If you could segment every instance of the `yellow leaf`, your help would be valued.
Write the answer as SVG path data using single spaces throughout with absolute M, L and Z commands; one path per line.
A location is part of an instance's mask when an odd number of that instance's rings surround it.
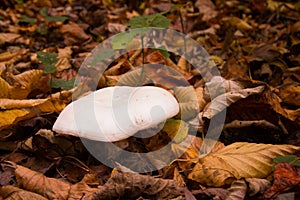
M 290 104 L 296 106 L 300 107 L 300 86 L 294 85 L 287 85 L 289 86 L 282 87 L 279 89 L 279 93 L 278 95 L 284 103 Z
M 29 93 L 31 92 L 33 87 L 35 83 L 37 83 L 41 76 L 42 76 L 43 72 L 42 70 L 30 70 L 23 73 L 16 75 L 10 75 L 11 80 L 12 78 L 13 85 L 11 85 L 5 81 L 5 80 L 0 77 L 0 87 L 1 89 L 0 94 L 0 98 L 21 99 L 22 99 L 26 98 Z
M 188 124 L 181 120 L 179 120 L 169 119 L 164 125 L 162 131 L 166 132 L 170 138 L 177 143 L 178 143 L 184 140 L 184 139 L 188 134 L 189 127 Z
M 5 80 L 0 77 L 0 89 L 1 87 L 0 94 L 0 98 L 8 98 L 10 97 L 10 93 L 11 87 Z
M 233 180 L 244 178 L 265 178 L 270 174 L 272 170 L 273 158 L 279 155 L 285 155 L 294 153 L 299 147 L 291 145 L 282 145 L 260 144 L 242 142 L 238 142 L 227 146 L 220 150 L 214 153 L 208 154 L 207 156 L 200 159 L 193 169 L 193 171 L 189 174 L 188 178 L 198 182 L 205 185 L 219 187 L 225 185 L 231 184 Z
M 7 99 L 0 99 L 0 130 L 1 130 L 17 123 L 23 120 L 29 119 L 38 115 L 43 114 L 47 114 L 57 112 L 57 113 L 63 110 L 68 102 L 71 101 L 71 98 L 73 90 L 65 91 L 54 94 L 50 97 L 45 99 L 28 99 L 23 100 Z
M 27 109 L 14 109 L 12 110 L 5 110 L 0 112 L 0 130 L 1 130 L 8 127 L 9 126 L 25 119 L 28 119 L 32 117 L 36 116 L 36 114 Z

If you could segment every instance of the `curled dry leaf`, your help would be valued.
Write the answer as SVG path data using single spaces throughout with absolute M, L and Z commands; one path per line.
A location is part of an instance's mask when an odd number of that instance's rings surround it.
M 34 192 L 48 199 L 81 199 L 84 195 L 88 196 L 93 193 L 99 190 L 95 188 L 91 188 L 86 184 L 93 179 L 95 179 L 95 175 L 86 175 L 82 180 L 82 181 L 76 184 L 72 185 L 57 179 L 53 178 L 49 178 L 40 173 L 31 170 L 23 166 L 17 165 L 15 172 L 16 177 L 18 186 L 32 192 Z
M 186 87 L 178 87 L 174 88 L 174 94 L 177 99 L 179 103 L 180 108 L 180 112 L 178 115 L 181 119 L 186 120 L 194 118 L 199 113 L 199 109 L 198 100 L 195 89 L 194 90 L 193 86 L 190 86 Z
M 287 191 L 300 183 L 300 167 L 291 165 L 292 164 L 284 163 L 279 163 L 279 164 L 275 166 L 274 175 L 274 182 L 272 186 L 265 192 L 263 197 L 268 199 L 274 197 L 278 194 L 282 192 Z
M 219 113 L 232 104 L 243 98 L 246 98 L 251 95 L 260 93 L 264 91 L 265 86 L 258 86 L 254 88 L 248 88 L 237 91 L 228 92 L 219 96 L 218 96 L 212 100 L 212 102 L 207 105 L 202 113 L 200 113 L 200 116 L 203 117 L 210 119 L 214 116 Z
M 0 196 L 7 200 L 12 199 L 17 199 L 22 200 L 29 199 L 42 200 L 46 200 L 48 199 L 38 194 L 15 187 L 13 186 L 8 185 L 0 187 Z
M 299 107 L 300 105 L 300 85 L 287 85 L 287 86 L 279 88 L 279 92 L 277 93 L 278 95 L 281 99 L 283 103 L 288 104 L 290 105 Z
M 64 109 L 66 105 L 70 100 L 71 94 L 72 96 L 72 91 L 64 91 L 59 93 L 51 95 L 52 96 L 45 99 L 27 99 L 22 100 L 6 99 L 0 99 L 0 130 L 1 130 L 17 123 L 23 120 L 29 119 L 36 116 L 43 114 L 48 114 L 56 112 L 59 112 Z
M 273 158 L 279 155 L 285 155 L 294 153 L 299 147 L 291 145 L 281 145 L 261 144 L 238 142 L 227 146 L 214 153 L 211 153 L 204 157 L 200 159 L 193 169 L 193 170 L 188 176 L 188 178 L 203 184 L 210 186 L 217 186 L 215 187 L 231 184 L 235 179 L 246 178 L 265 178 L 270 174 L 272 170 Z
M 22 99 L 26 98 L 30 92 L 31 92 L 34 87 L 34 83 L 35 85 L 43 74 L 43 70 L 30 70 L 23 73 L 16 75 L 9 75 L 12 80 L 12 85 L 11 85 L 3 79 L 0 76 L 0 84 L 1 88 L 0 93 L 0 98 Z
M 257 194 L 263 194 L 267 189 L 268 188 L 270 187 L 271 183 L 267 179 L 251 178 L 247 178 L 245 179 L 249 186 L 248 191 L 249 196 L 253 196 Z
M 174 198 L 183 194 L 182 188 L 178 187 L 173 180 L 169 180 L 157 178 L 154 178 L 150 176 L 137 174 L 137 173 L 117 173 L 112 175 L 112 176 L 102 188 L 94 194 L 93 200 L 100 200 L 129 199 L 133 199 L 137 198 L 141 196 L 145 198 L 156 199 L 167 199 Z
M 233 181 L 229 189 L 228 188 L 229 193 L 227 197 L 226 196 L 226 200 L 243 200 L 245 198 L 247 190 L 247 185 L 245 181 L 243 180 L 235 180 L 237 181 Z
M 62 49 L 58 49 L 58 60 L 56 64 L 55 64 L 57 72 L 60 72 L 64 70 L 68 69 L 72 67 L 70 63 L 70 62 L 72 51 L 71 47 L 67 47 L 69 46 L 66 47 Z

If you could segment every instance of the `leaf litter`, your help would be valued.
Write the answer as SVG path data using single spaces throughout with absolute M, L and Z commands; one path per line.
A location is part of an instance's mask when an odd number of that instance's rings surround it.
M 169 1 L 121 2 L 112 0 L 98 1 L 16 1 L 4 0 L 0 8 L 0 158 L 1 185 L 0 198 L 5 199 L 149 199 L 240 199 L 275 198 L 279 195 L 292 194 L 297 199 L 299 187 L 299 150 L 300 142 L 299 126 L 300 122 L 299 93 L 300 74 L 299 43 L 299 3 L 270 0 L 266 2 L 258 1 L 221 1 L 199 0 L 194 2 L 180 1 Z M 210 55 L 221 73 L 222 77 L 215 77 L 211 74 L 212 81 L 205 83 L 202 78 L 184 58 L 165 51 L 164 47 L 157 49 L 132 50 L 112 63 L 96 85 L 100 88 L 119 85 L 135 86 L 138 81 L 142 85 L 152 85 L 166 89 L 180 101 L 180 112 L 185 114 L 176 116 L 167 122 L 162 130 L 154 136 L 143 139 L 132 137 L 115 143 L 122 148 L 134 152 L 148 152 L 162 147 L 175 138 L 167 156 L 177 155 L 181 156 L 162 169 L 145 175 L 127 172 L 119 172 L 104 165 L 91 156 L 77 137 L 54 133 L 50 130 L 57 116 L 72 101 L 72 94 L 90 91 L 89 85 L 95 84 L 93 80 L 86 79 L 86 85 L 78 85 L 73 89 L 77 72 L 86 55 L 102 41 L 113 35 L 131 28 L 151 26 L 169 28 L 188 34 L 201 44 Z M 201 156 L 200 149 L 210 121 L 222 113 L 227 106 L 227 114 L 220 139 L 216 144 L 214 140 L 204 144 L 212 152 Z M 139 41 L 132 41 L 133 35 L 120 34 L 113 44 L 117 49 L 126 46 L 129 50 L 141 45 Z M 225 84 L 226 93 L 221 97 L 217 89 L 209 92 L 207 88 L 218 88 L 218 84 Z M 188 135 L 191 130 L 197 130 L 197 136 Z M 112 56 L 108 52 L 97 60 Z M 141 77 L 142 64 L 146 73 Z M 160 64 L 167 65 L 170 69 L 166 70 Z M 188 140 L 192 140 L 191 146 L 186 146 Z M 151 164 L 159 161 L 149 158 Z M 177 126 L 182 121 L 184 127 Z

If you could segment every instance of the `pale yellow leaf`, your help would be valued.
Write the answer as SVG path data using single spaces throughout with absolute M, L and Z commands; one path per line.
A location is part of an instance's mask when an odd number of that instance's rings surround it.
M 241 142 L 237 142 L 227 146 L 220 150 L 214 153 L 211 153 L 204 157 L 200 159 L 191 172 L 188 177 L 189 178 L 202 184 L 219 187 L 220 186 L 230 184 L 234 180 L 244 178 L 265 178 L 272 172 L 273 158 L 279 155 L 286 155 L 294 153 L 299 147 L 291 145 L 281 145 L 261 144 Z
M 23 120 L 31 118 L 37 115 L 37 114 L 32 112 L 31 110 L 27 109 L 15 109 L 11 110 L 5 110 L 0 112 L 0 130 L 1 130 L 8 127 L 9 126 Z
M 8 98 L 10 97 L 10 93 L 11 87 L 5 80 L 0 77 L 0 89 L 1 87 L 0 94 L 0 98 Z
M 174 94 L 177 99 L 179 103 L 180 108 L 180 112 L 177 116 L 184 120 L 185 120 L 194 118 L 199 112 L 198 98 L 197 97 L 195 89 L 194 90 L 193 86 L 188 86 L 190 87 L 178 87 L 174 88 Z

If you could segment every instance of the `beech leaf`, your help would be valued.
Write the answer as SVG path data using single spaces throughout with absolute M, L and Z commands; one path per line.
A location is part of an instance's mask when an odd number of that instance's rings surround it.
M 227 146 L 214 153 L 211 153 L 204 157 L 200 159 L 191 172 L 188 177 L 189 178 L 202 184 L 219 187 L 224 185 L 231 184 L 233 180 L 244 178 L 265 178 L 272 172 L 273 158 L 279 155 L 284 155 L 293 154 L 299 147 L 291 145 L 281 145 L 261 144 L 241 142 L 237 142 Z

